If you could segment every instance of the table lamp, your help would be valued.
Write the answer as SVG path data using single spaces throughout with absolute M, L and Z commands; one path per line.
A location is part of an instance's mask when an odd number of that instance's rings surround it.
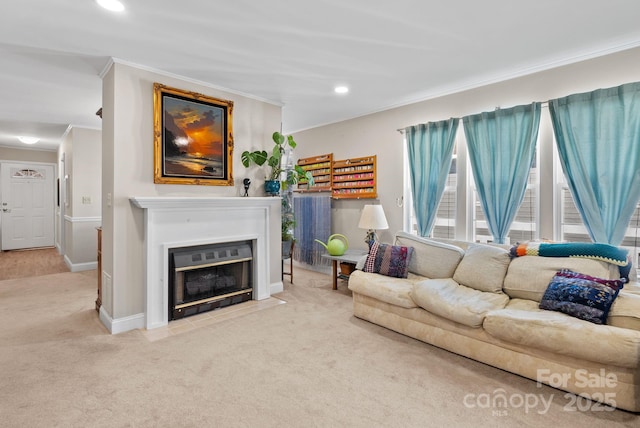
M 358 226 L 360 228 L 368 230 L 365 240 L 366 243 L 370 245 L 374 242 L 378 240 L 375 230 L 378 229 L 387 229 L 389 228 L 382 205 L 365 205 L 362 212 Z

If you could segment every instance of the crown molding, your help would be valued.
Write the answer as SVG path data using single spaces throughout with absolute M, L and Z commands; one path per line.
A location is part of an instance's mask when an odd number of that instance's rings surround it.
M 308 127 L 294 130 L 284 130 L 286 134 L 296 133 L 362 117 L 438 98 L 455 94 L 493 84 L 503 82 L 517 78 L 573 64 L 640 47 L 640 40 L 633 40 L 621 44 L 578 54 L 563 59 L 550 61 L 523 68 L 506 73 L 489 75 L 481 79 L 460 81 L 453 85 L 440 87 L 428 92 L 402 100 L 402 101 L 371 110 L 365 113 L 342 119 Z M 286 111 L 282 113 L 286 118 Z
M 273 105 L 280 107 L 284 107 L 284 103 L 271 100 L 254 95 L 220 86 L 207 82 L 183 76 L 173 73 L 147 66 L 138 64 L 117 58 L 113 57 L 110 57 L 107 63 L 99 75 L 102 80 L 114 64 L 119 64 L 156 74 L 166 77 L 185 81 L 186 82 L 213 89 L 227 92 L 247 98 Z

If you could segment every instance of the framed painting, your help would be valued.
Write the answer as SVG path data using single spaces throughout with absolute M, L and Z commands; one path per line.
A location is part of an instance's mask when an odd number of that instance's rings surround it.
M 173 88 L 154 83 L 154 183 L 169 184 L 212 185 L 233 186 L 232 164 L 233 144 L 232 124 L 233 102 Z

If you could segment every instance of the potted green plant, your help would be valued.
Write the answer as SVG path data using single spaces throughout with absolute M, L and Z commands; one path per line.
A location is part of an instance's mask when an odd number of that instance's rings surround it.
M 282 232 L 281 236 L 283 241 L 290 241 L 294 239 L 293 236 L 293 228 L 295 227 L 296 223 L 295 219 L 292 217 L 283 217 L 281 222 L 282 228 Z
M 248 168 L 253 164 L 259 166 L 268 165 L 271 169 L 265 180 L 265 193 L 274 196 L 279 195 L 281 187 L 283 191 L 282 200 L 281 223 L 282 254 L 283 258 L 290 258 L 294 239 L 293 232 L 296 222 L 293 210 L 293 186 L 301 181 L 306 182 L 309 187 L 314 184 L 313 175 L 298 165 L 282 165 L 282 159 L 287 147 L 293 150 L 297 145 L 292 136 L 285 136 L 277 131 L 273 133 L 272 138 L 275 144 L 270 155 L 265 150 L 245 151 L 241 154 L 242 165 Z M 280 181 L 284 174 L 284 181 Z
M 287 147 L 294 149 L 297 145 L 292 136 L 285 136 L 277 131 L 273 133 L 272 138 L 275 144 L 270 155 L 265 150 L 249 151 L 244 151 L 241 155 L 241 163 L 247 168 L 254 164 L 258 166 L 268 165 L 271 169 L 265 180 L 265 189 L 266 193 L 274 196 L 279 194 L 281 186 L 284 190 L 289 186 L 293 185 L 301 180 L 305 180 L 309 185 L 313 184 L 313 175 L 298 165 L 294 166 L 291 172 L 287 171 L 285 181 L 281 184 L 280 180 L 282 174 L 285 170 L 282 165 L 282 157 Z

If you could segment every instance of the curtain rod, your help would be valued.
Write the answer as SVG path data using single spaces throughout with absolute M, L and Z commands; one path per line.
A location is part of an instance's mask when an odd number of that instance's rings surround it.
M 540 102 L 541 108 L 549 107 L 548 106 L 549 102 L 547 101 L 543 101 L 545 102 Z M 396 131 L 402 134 L 404 134 L 406 127 L 404 128 L 400 128 L 396 129 Z M 495 110 L 501 109 L 499 108 L 501 107 L 497 106 L 496 105 Z M 462 118 L 458 118 L 456 119 L 460 119 Z M 409 126 L 411 126 L 410 124 Z

